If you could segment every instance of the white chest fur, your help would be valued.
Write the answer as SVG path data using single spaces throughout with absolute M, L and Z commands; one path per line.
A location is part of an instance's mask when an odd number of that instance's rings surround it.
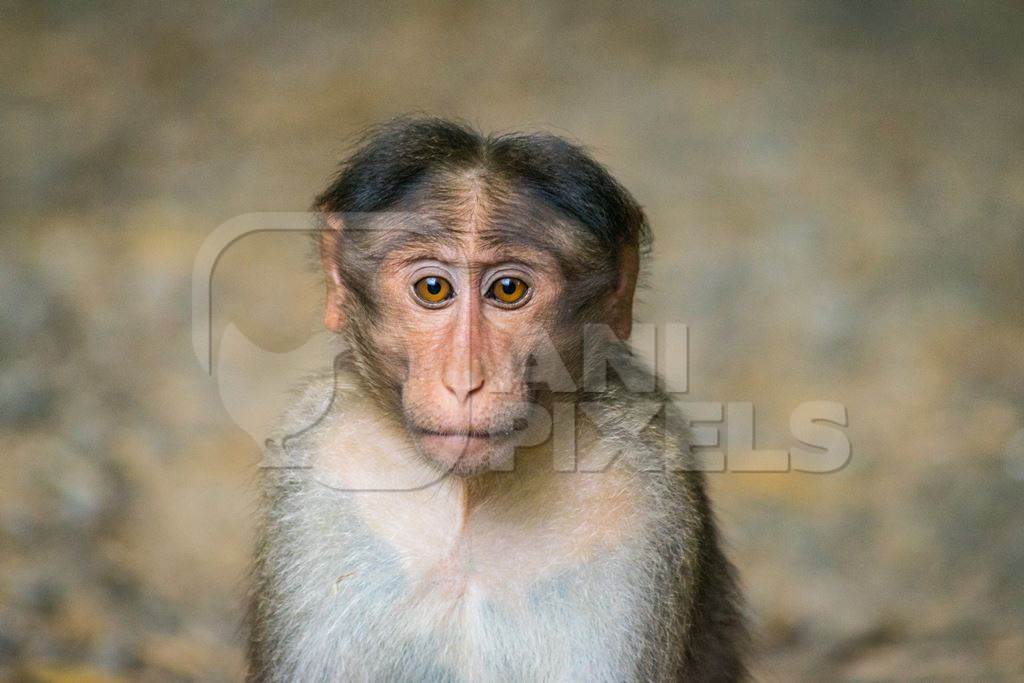
M 375 542 L 355 535 L 347 557 L 339 559 L 344 566 L 335 583 L 329 603 L 348 616 L 338 621 L 333 646 L 339 648 L 336 666 L 374 678 L 396 672 L 421 674 L 423 678 L 466 680 L 520 679 L 579 680 L 621 679 L 629 666 L 628 628 L 640 618 L 637 601 L 627 596 L 631 566 L 621 548 L 598 547 L 587 557 L 581 543 L 551 540 L 558 532 L 553 526 L 549 538 L 538 537 L 535 545 L 510 542 L 502 532 L 503 524 L 469 521 L 458 533 L 442 526 L 429 528 L 439 520 L 425 513 L 417 529 L 404 528 L 397 538 L 369 525 Z
M 359 425 L 339 421 L 309 436 L 317 442 L 302 446 L 320 454 L 310 469 L 297 473 L 276 514 L 287 520 L 288 535 L 273 539 L 270 561 L 287 590 L 278 595 L 278 604 L 292 628 L 282 670 L 301 680 L 628 680 L 637 653 L 636 641 L 650 617 L 648 568 L 635 561 L 646 532 L 636 482 L 626 470 L 585 473 L 555 473 L 544 457 L 524 457 L 513 473 L 490 473 L 481 479 L 440 478 L 405 452 L 401 435 L 359 444 Z

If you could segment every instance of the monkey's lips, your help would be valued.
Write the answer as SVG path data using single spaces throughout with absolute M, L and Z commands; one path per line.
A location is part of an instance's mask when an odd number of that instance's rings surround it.
M 468 429 L 442 430 L 414 427 L 412 431 L 422 452 L 439 465 L 457 474 L 469 474 L 485 470 L 499 458 L 504 459 L 511 449 L 513 430 L 501 431 L 488 431 Z
M 417 429 L 416 434 L 420 439 L 429 443 L 450 447 L 456 447 L 464 449 L 470 448 L 478 444 L 485 444 L 494 443 L 511 437 L 512 432 L 492 432 L 473 430 L 460 430 L 444 431 L 424 429 Z
M 511 435 L 511 430 L 493 432 L 489 431 L 468 429 L 466 430 L 438 430 L 416 427 L 413 429 L 421 435 L 432 436 L 454 437 L 475 438 L 491 438 Z

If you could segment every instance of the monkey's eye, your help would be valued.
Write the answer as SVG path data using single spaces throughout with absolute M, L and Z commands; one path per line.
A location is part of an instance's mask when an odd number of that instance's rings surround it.
M 526 296 L 529 291 L 529 286 L 521 279 L 514 277 L 503 277 L 496 280 L 491 286 L 488 292 L 488 296 L 503 305 L 509 306 L 513 306 L 524 302 Z
M 416 295 L 420 300 L 429 305 L 434 306 L 438 305 L 451 298 L 453 291 L 451 284 L 444 278 L 436 276 L 429 276 L 420 279 L 415 283 L 413 288 Z

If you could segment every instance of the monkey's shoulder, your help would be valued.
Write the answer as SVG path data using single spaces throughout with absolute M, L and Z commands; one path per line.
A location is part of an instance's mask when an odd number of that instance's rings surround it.
M 601 438 L 599 448 L 594 450 L 597 457 L 608 458 L 610 454 L 625 467 L 646 472 L 692 472 L 698 480 L 699 462 L 692 449 L 693 438 L 689 421 L 685 413 L 670 396 L 659 390 L 645 391 L 633 391 L 620 382 L 610 384 L 606 391 L 583 401 L 579 412 L 595 426 Z
M 310 466 L 309 458 L 313 456 L 323 432 L 347 413 L 353 413 L 352 405 L 359 398 L 350 375 L 336 371 L 320 371 L 309 376 L 292 388 L 288 408 L 276 421 L 265 444 L 265 458 L 269 463 L 284 466 Z

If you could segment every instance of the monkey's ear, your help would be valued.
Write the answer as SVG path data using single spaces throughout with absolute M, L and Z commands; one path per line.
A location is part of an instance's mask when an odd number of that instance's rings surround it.
M 324 316 L 324 324 L 330 330 L 337 333 L 343 331 L 346 321 L 344 307 L 346 291 L 340 269 L 339 251 L 341 240 L 341 233 L 344 227 L 340 215 L 335 213 L 325 212 L 323 216 L 323 227 L 320 233 L 320 247 L 321 261 L 325 276 L 326 292 Z
M 633 303 L 639 268 L 639 249 L 636 245 L 623 247 L 620 256 L 619 279 L 616 288 L 612 294 L 609 325 L 618 339 L 624 341 L 630 337 L 633 319 Z

